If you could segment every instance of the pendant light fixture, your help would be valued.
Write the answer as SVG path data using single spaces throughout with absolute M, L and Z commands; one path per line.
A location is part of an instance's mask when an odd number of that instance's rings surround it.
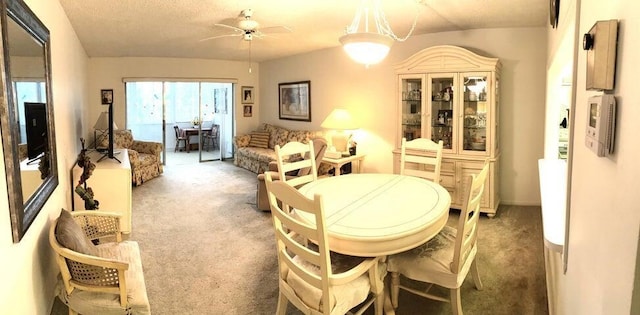
M 353 60 L 366 66 L 379 63 L 386 57 L 394 41 L 405 41 L 412 33 L 416 25 L 418 14 L 418 9 L 409 33 L 403 38 L 397 37 L 393 32 L 385 16 L 380 4 L 380 0 L 362 0 L 351 23 L 346 29 L 346 34 L 339 39 L 345 51 Z M 361 19 L 364 17 L 363 26 L 360 25 Z

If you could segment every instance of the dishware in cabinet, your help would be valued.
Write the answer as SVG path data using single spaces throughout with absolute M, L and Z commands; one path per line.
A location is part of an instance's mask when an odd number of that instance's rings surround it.
M 441 172 L 441 184 L 451 192 L 454 197 L 462 195 L 463 181 L 488 159 L 491 164 L 488 183 L 485 187 L 485 195 L 480 210 L 490 216 L 494 216 L 500 202 L 499 193 L 499 124 L 499 84 L 501 64 L 498 59 L 482 56 L 460 47 L 444 45 L 426 48 L 396 65 L 396 72 L 398 80 L 401 119 L 394 156 L 394 171 L 399 157 L 401 140 L 404 136 L 408 140 L 420 137 L 443 142 L 443 165 L 447 165 L 450 169 L 443 168 Z M 452 198 L 452 208 L 462 207 Z
M 454 148 L 456 133 L 455 125 L 456 127 L 455 116 L 459 113 L 455 105 L 457 102 L 457 97 L 454 92 L 457 85 L 457 75 L 454 73 L 439 73 L 437 74 L 431 74 L 427 75 L 428 87 L 428 95 L 430 95 L 427 106 L 430 118 L 426 133 L 429 138 L 435 142 L 443 140 L 443 150 L 453 152 Z
M 412 76 L 401 76 L 399 85 L 400 89 L 399 93 L 401 106 L 400 110 L 401 116 L 401 130 L 400 134 L 408 140 L 422 137 L 423 116 L 425 112 L 423 107 L 424 76 L 422 75 Z
M 487 142 L 490 138 L 487 133 L 487 124 L 492 122 L 486 120 L 492 116 L 486 114 L 491 110 L 491 103 L 488 98 L 487 88 L 490 88 L 491 73 L 486 73 L 476 72 L 474 73 L 464 73 L 460 74 L 462 91 L 463 93 L 461 102 L 463 114 L 463 123 L 461 149 L 465 151 L 469 154 L 486 154 L 487 148 Z

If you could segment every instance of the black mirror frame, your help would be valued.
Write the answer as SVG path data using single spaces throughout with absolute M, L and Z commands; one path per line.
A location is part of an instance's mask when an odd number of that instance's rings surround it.
M 2 39 L 0 46 L 2 53 L 0 57 L 0 71 L 2 75 L 0 109 L 0 125 L 2 137 L 8 196 L 12 230 L 13 242 L 16 243 L 20 241 L 59 183 L 58 176 L 52 95 L 51 72 L 50 36 L 49 31 L 22 0 L 0 0 L 1 6 L 0 16 L 2 29 Z M 23 200 L 18 143 L 19 126 L 15 123 L 17 119 L 17 114 L 14 107 L 14 97 L 12 87 L 7 27 L 10 18 L 27 31 L 43 48 L 46 90 L 48 142 L 49 148 L 48 155 L 50 172 L 41 185 L 27 201 Z

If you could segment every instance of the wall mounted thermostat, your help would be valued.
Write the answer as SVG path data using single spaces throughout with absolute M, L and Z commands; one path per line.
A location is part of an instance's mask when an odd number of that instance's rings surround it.
M 603 94 L 604 95 L 593 96 L 589 98 L 588 105 L 587 121 L 585 143 L 586 146 L 596 153 L 597 156 L 602 157 L 613 153 L 614 145 L 616 103 L 613 95 Z

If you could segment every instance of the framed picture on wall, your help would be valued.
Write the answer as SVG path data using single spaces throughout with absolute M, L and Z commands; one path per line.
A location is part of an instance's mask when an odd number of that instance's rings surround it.
M 311 122 L 310 85 L 310 81 L 298 81 L 300 82 L 279 83 L 279 119 L 289 120 L 306 121 Z
M 113 103 L 113 90 L 111 89 L 102 89 L 101 92 L 101 97 L 102 105 L 109 105 Z
M 244 109 L 243 111 L 244 115 L 242 116 L 247 117 L 252 117 L 252 106 L 250 105 L 244 105 Z
M 242 86 L 241 89 L 242 100 L 242 104 L 253 104 L 254 102 L 254 87 L 250 86 Z

